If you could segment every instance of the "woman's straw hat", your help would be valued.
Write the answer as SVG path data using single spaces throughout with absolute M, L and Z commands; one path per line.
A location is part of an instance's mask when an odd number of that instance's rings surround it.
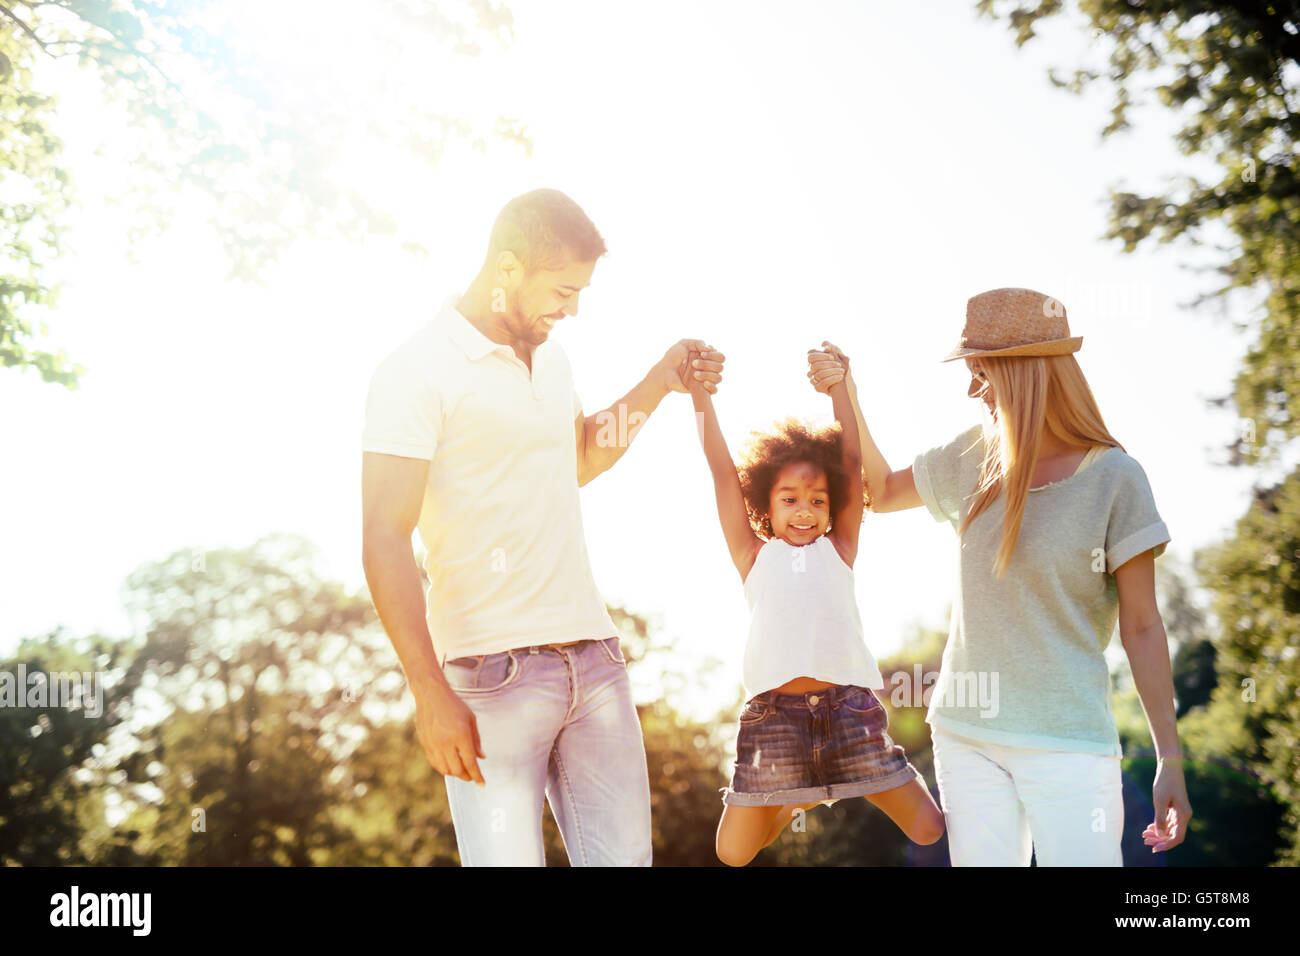
M 940 361 L 945 362 L 972 356 L 1042 356 L 1067 354 L 1080 349 L 1082 337 L 1070 337 L 1064 305 L 1055 299 L 1031 290 L 1019 288 L 1002 288 L 979 294 L 968 300 L 965 323 L 959 345 Z

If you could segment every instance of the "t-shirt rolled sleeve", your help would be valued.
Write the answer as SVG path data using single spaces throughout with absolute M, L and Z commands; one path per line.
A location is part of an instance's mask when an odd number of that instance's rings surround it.
M 432 460 L 440 437 L 442 421 L 442 398 L 428 371 L 399 350 L 382 362 L 373 375 L 368 390 L 362 439 L 362 451 L 412 458 Z
M 1144 471 L 1134 460 L 1130 467 L 1126 469 L 1113 497 L 1107 529 L 1106 546 L 1107 570 L 1111 573 L 1136 556 L 1154 548 L 1154 556 L 1159 557 L 1165 550 L 1170 538 L 1168 529 L 1158 513 L 1150 486 Z
M 919 496 L 936 521 L 946 521 L 950 520 L 939 504 L 933 486 L 931 476 L 931 469 L 935 450 L 918 455 L 913 464 L 913 480 Z
M 967 430 L 951 441 L 933 448 L 918 455 L 913 464 L 913 479 L 918 495 L 936 521 L 953 522 L 959 519 L 961 498 L 959 491 L 962 453 L 969 449 L 977 436 L 977 431 L 981 425 Z

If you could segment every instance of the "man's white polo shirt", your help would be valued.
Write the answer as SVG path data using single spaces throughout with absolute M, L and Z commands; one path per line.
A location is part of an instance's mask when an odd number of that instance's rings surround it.
M 427 621 L 439 663 L 462 656 L 489 654 L 525 646 L 611 637 L 618 634 L 592 577 L 580 513 L 574 422 L 581 409 L 566 354 L 551 339 L 534 348 L 531 373 L 510 347 L 490 341 L 457 310 L 452 296 L 434 318 L 384 359 L 370 379 L 362 441 L 363 451 L 431 461 L 417 530 L 427 552 Z

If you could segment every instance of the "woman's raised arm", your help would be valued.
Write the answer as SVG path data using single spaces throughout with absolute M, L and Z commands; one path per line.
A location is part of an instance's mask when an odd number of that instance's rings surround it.
M 893 512 L 923 505 L 915 486 L 911 466 L 899 472 L 892 471 L 871 436 L 860 407 L 848 357 L 834 345 L 823 341 L 823 351 L 810 350 L 808 354 L 809 366 L 808 378 L 818 392 L 826 392 L 829 387 L 842 373 L 857 423 L 863 467 L 863 476 L 869 500 L 869 510 L 875 513 Z

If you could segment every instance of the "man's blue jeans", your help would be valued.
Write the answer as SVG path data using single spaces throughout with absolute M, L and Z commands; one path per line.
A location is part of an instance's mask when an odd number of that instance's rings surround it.
M 560 647 L 527 647 L 481 657 L 456 658 L 443 664 L 448 683 L 475 715 L 484 757 L 478 761 L 485 786 L 448 776 L 445 780 L 462 866 L 545 865 L 542 832 L 543 798 L 549 802 L 573 866 L 648 866 L 651 862 L 650 796 L 644 742 L 617 636 Z

